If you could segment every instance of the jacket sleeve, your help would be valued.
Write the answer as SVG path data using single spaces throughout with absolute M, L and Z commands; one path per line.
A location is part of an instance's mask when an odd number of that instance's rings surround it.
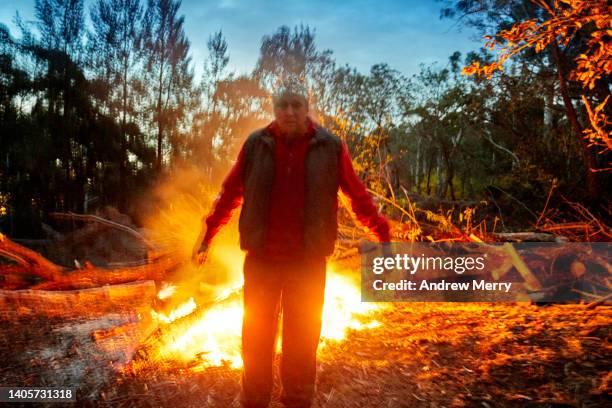
M 347 195 L 350 200 L 352 209 L 360 222 L 371 230 L 378 238 L 380 242 L 390 242 L 389 223 L 383 216 L 379 215 L 370 195 L 361 181 L 356 174 L 353 167 L 347 145 L 342 143 L 340 158 L 339 173 L 340 189 Z
M 205 243 L 209 243 L 217 233 L 231 218 L 233 211 L 242 203 L 243 195 L 243 179 L 244 157 L 244 146 L 240 152 L 237 160 L 226 177 L 222 185 L 222 188 L 213 205 L 211 212 L 205 218 L 207 228 L 204 240 Z

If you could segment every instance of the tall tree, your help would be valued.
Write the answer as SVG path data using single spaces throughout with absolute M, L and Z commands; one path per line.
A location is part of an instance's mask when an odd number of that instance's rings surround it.
M 84 5 L 83 0 L 36 0 L 35 5 L 35 15 L 37 19 L 37 27 L 40 33 L 42 46 L 48 49 L 52 49 L 59 50 L 67 54 L 74 60 L 78 60 L 78 54 L 82 49 L 82 38 L 84 31 Z
M 193 102 L 192 93 L 193 74 L 190 64 L 191 60 L 189 54 L 190 45 L 184 31 L 184 16 L 179 16 L 180 1 L 172 0 L 149 0 L 145 14 L 144 25 L 144 47 L 146 58 L 146 68 L 151 91 L 150 96 L 150 110 L 152 114 L 152 121 L 155 125 L 157 158 L 156 163 L 156 168 L 159 173 L 162 169 L 164 150 L 164 142 L 167 141 L 173 154 L 180 154 L 184 121 L 188 114 Z
M 455 8 L 447 9 L 444 14 L 452 15 L 458 11 L 465 15 L 480 16 L 469 21 L 494 23 L 489 29 L 487 48 L 499 50 L 499 58 L 486 64 L 475 61 L 463 71 L 467 74 L 484 74 L 490 77 L 497 71 L 502 70 L 505 62 L 512 57 L 527 59 L 540 59 L 557 79 L 559 95 L 563 103 L 570 128 L 575 138 L 581 142 L 587 188 L 587 192 L 591 199 L 599 197 L 598 162 L 596 152 L 585 136 L 585 127 L 572 100 L 581 98 L 576 91 L 579 87 L 574 81 L 578 80 L 585 85 L 585 92 L 594 98 L 600 98 L 600 110 L 604 108 L 610 96 L 609 81 L 612 65 L 606 62 L 610 53 L 609 41 L 605 38 L 612 26 L 611 9 L 606 0 L 560 0 L 501 1 L 497 0 L 483 1 L 458 1 Z M 596 143 L 601 143 L 604 149 L 608 149 L 609 133 L 602 131 L 590 132 Z M 498 15 L 492 14 L 490 10 L 496 10 Z M 584 97 L 588 111 L 590 106 Z
M 68 209 L 81 209 L 83 204 L 83 186 L 84 174 L 82 149 L 74 149 L 79 126 L 78 112 L 83 106 L 77 106 L 87 84 L 79 64 L 82 58 L 83 40 L 85 30 L 83 0 L 36 0 L 35 7 L 36 25 L 40 34 L 40 40 L 28 45 L 32 55 L 45 65 L 47 72 L 45 77 L 41 78 L 44 84 L 51 123 L 51 133 L 61 152 L 59 156 L 64 173 L 64 179 L 69 187 L 66 192 L 64 202 Z
M 324 102 L 328 93 L 326 86 L 334 69 L 334 63 L 331 50 L 318 50 L 315 41 L 315 32 L 308 26 L 301 25 L 293 28 L 293 30 L 286 26 L 282 26 L 272 35 L 263 37 L 258 61 L 253 74 L 260 82 L 264 89 L 273 89 L 275 85 L 289 77 L 296 78 L 302 81 L 311 89 L 313 98 L 311 104 L 314 109 L 320 112 L 325 110 Z
M 137 95 L 142 92 L 141 76 L 141 47 L 143 10 L 139 0 L 99 0 L 92 6 L 91 15 L 93 31 L 90 35 L 89 48 L 93 71 L 103 98 L 103 105 L 110 116 L 119 118 L 120 126 L 120 148 L 119 187 L 121 191 L 131 191 L 128 187 L 128 179 L 131 172 L 128 154 L 130 148 L 141 135 L 136 124 L 138 118 Z M 126 206 L 127 194 L 123 194 L 119 209 L 124 210 Z
M 227 42 L 221 30 L 210 36 L 207 43 L 208 56 L 204 64 L 203 73 L 199 87 L 200 105 L 192 120 L 192 151 L 204 165 L 205 172 L 210 178 L 216 163 L 214 152 L 214 143 L 215 137 L 222 128 L 220 120 L 223 114 L 220 109 L 222 105 L 219 89 L 221 82 L 232 77 L 226 73 L 229 59 Z

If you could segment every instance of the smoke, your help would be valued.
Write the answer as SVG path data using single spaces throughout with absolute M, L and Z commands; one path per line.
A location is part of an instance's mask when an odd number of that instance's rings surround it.
M 158 247 L 161 252 L 168 252 L 182 261 L 181 266 L 168 277 L 168 283 L 177 287 L 175 291 L 176 295 L 171 297 L 176 303 L 193 296 L 199 305 L 215 299 L 223 292 L 240 285 L 242 281 L 242 267 L 244 256 L 238 245 L 239 241 L 236 215 L 218 234 L 213 241 L 207 262 L 202 266 L 198 266 L 191 262 L 191 254 L 202 226 L 203 218 L 208 214 L 219 191 L 222 180 L 215 182 L 208 181 L 202 169 L 193 164 L 184 164 L 173 168 L 160 180 L 147 200 L 152 200 L 146 204 L 150 209 L 143 222 L 147 234 Z

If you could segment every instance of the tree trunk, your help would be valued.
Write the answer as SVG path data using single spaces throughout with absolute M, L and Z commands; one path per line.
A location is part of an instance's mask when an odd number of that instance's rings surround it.
M 126 139 L 127 111 L 127 78 L 128 62 L 124 61 L 122 77 L 122 108 L 121 137 L 121 147 L 120 170 L 120 189 L 121 193 L 119 196 L 119 209 L 122 213 L 126 211 L 128 194 L 127 177 L 128 177 L 127 170 L 127 143 Z
M 435 161 L 435 176 L 436 180 L 435 195 L 439 197 L 441 193 L 440 188 L 440 161 L 439 154 L 436 154 Z
M 162 165 L 162 152 L 163 132 L 162 107 L 163 83 L 163 73 L 164 65 L 162 60 L 159 69 L 160 69 L 158 86 L 159 86 L 158 92 L 157 111 L 157 123 L 158 127 L 157 138 L 157 155 L 156 170 L 158 174 L 161 173 Z
M 450 190 L 450 195 L 452 200 L 456 200 L 455 193 L 453 184 L 454 174 L 454 169 L 450 155 L 451 154 L 445 153 L 444 156 L 445 168 L 446 166 L 445 172 L 444 195 L 445 197 L 447 189 Z
M 419 136 L 417 139 L 416 155 L 414 169 L 414 184 L 415 186 L 414 190 L 418 193 L 420 193 L 419 189 L 420 185 L 420 172 L 421 150 L 421 139 Z
M 430 185 L 431 178 L 431 174 L 433 166 L 433 160 L 431 157 L 429 161 L 428 160 L 427 173 L 426 192 L 427 195 L 430 195 L 431 191 L 431 183 Z
M 588 145 L 588 141 L 584 138 L 583 128 L 580 124 L 574 107 L 571 100 L 567 87 L 567 82 L 565 77 L 561 59 L 561 53 L 557 42 L 553 40 L 552 49 L 557 69 L 557 74 L 559 82 L 560 91 L 566 110 L 567 117 L 575 137 L 579 138 L 582 148 L 583 158 L 587 171 L 586 175 L 587 191 L 589 199 L 596 199 L 598 195 L 597 173 L 594 172 L 597 168 L 596 162 Z

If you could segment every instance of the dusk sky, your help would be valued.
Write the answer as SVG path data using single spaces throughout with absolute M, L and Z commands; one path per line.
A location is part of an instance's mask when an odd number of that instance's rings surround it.
M 282 1 L 238 0 L 205 1 L 201 0 L 183 0 L 181 10 L 185 17 L 185 31 L 190 40 L 193 59 L 197 73 L 201 72 L 202 63 L 207 54 L 206 43 L 210 33 L 222 29 L 227 40 L 230 57 L 230 70 L 240 73 L 250 72 L 255 65 L 262 36 L 272 34 L 282 24 L 292 27 L 301 23 L 309 25 L 316 30 L 316 43 L 319 49 L 331 49 L 338 65 L 348 64 L 366 74 L 373 64 L 383 62 L 409 76 L 418 71 L 420 63 L 431 63 L 435 61 L 446 64 L 449 55 L 457 50 L 463 53 L 481 47 L 474 32 L 466 29 L 460 30 L 453 20 L 439 18 L 441 3 L 434 0 L 372 1 L 286 0 Z M 16 11 L 26 20 L 34 20 L 34 0 L 0 0 L 0 23 L 6 24 L 15 36 L 18 34 L 12 21 Z M 92 0 L 86 0 L 87 18 Z

